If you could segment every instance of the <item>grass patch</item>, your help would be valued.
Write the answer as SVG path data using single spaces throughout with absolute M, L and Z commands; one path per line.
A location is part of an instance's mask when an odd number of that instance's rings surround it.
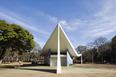
M 68 66 L 72 66 L 76 64 L 71 64 Z
M 16 66 L 14 65 L 0 65 L 0 68 L 16 68 Z

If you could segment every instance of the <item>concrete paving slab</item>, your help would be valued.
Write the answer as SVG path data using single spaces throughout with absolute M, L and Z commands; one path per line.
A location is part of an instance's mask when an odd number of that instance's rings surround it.
M 74 75 L 70 73 L 68 74 L 59 74 L 59 77 L 74 77 Z
M 113 73 L 101 73 L 103 74 L 99 73 L 90 73 L 92 74 L 88 73 L 80 73 L 76 74 L 73 74 L 74 77 L 116 77 L 116 74 L 115 73 L 111 74 Z
M 107 69 L 97 68 L 91 68 L 75 67 L 71 66 L 67 67 L 62 67 L 62 73 L 60 74 L 56 74 L 56 67 L 42 66 L 33 66 L 29 67 L 22 67 L 15 69 L 1 69 L 0 72 L 0 77 L 116 77 L 116 70 Z
M 11 74 L 6 73 L 2 73 L 1 72 L 0 77 L 116 77 L 116 74 L 112 73 L 114 74 L 108 73 L 110 74 L 106 73 L 101 73 L 103 74 L 99 73 L 90 73 L 92 74 L 88 73 L 89 74 L 85 73 L 71 74 L 72 73 L 66 74 L 56 74 L 50 73 L 52 74 L 46 73 L 40 73 L 42 74 L 38 73 L 40 74 L 36 73 L 29 73 L 31 74 L 25 73 L 19 73 L 13 74 L 9 73 Z

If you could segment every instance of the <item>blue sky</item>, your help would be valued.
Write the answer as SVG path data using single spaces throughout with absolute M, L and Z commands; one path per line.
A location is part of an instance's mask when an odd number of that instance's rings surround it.
M 0 0 L 0 18 L 1 20 L 5 20 L 10 23 L 14 23 L 19 25 L 30 31 L 34 36 L 34 40 L 39 43 L 41 47 L 43 47 L 53 31 L 57 24 L 57 22 L 59 22 L 63 28 L 69 39 L 71 41 L 75 48 L 79 45 L 85 45 L 89 42 L 91 42 L 95 39 L 102 36 L 108 38 L 109 41 L 110 39 L 116 35 L 116 0 Z M 59 17 L 59 21 L 58 19 Z

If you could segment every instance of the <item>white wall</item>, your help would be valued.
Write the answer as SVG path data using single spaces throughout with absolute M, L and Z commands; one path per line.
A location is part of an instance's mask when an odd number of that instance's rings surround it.
M 57 66 L 57 57 L 51 57 L 51 62 L 50 66 Z
M 56 55 L 51 55 L 51 59 L 50 66 L 57 66 L 57 59 Z M 67 65 L 66 62 L 66 55 L 64 55 L 62 56 L 61 54 L 61 66 L 66 66 Z
M 67 50 L 67 66 L 70 66 L 68 65 L 73 64 L 73 61 L 69 53 L 68 52 Z

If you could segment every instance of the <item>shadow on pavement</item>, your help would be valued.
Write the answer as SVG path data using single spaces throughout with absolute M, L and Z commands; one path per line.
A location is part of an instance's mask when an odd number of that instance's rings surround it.
M 32 71 L 40 71 L 40 72 L 46 72 L 46 73 L 56 73 L 56 69 L 47 68 L 45 66 L 49 66 L 44 64 L 24 64 L 19 67 L 22 67 L 22 68 L 18 68 L 18 69 L 22 69 L 22 70 L 32 70 Z M 25 67 L 44 66 L 43 68 L 36 68 L 36 69 L 33 69 L 33 68 L 25 68 Z M 24 68 L 23 68 L 24 67 Z
M 26 70 L 39 71 L 45 72 L 48 73 L 46 72 L 51 73 L 56 73 L 56 70 L 54 69 L 31 69 L 27 68 L 29 69 L 25 68 L 20 68 L 18 69 Z
M 22 64 L 24 65 L 20 65 L 20 67 L 25 67 L 36 66 L 47 66 L 49 65 L 41 64 Z

